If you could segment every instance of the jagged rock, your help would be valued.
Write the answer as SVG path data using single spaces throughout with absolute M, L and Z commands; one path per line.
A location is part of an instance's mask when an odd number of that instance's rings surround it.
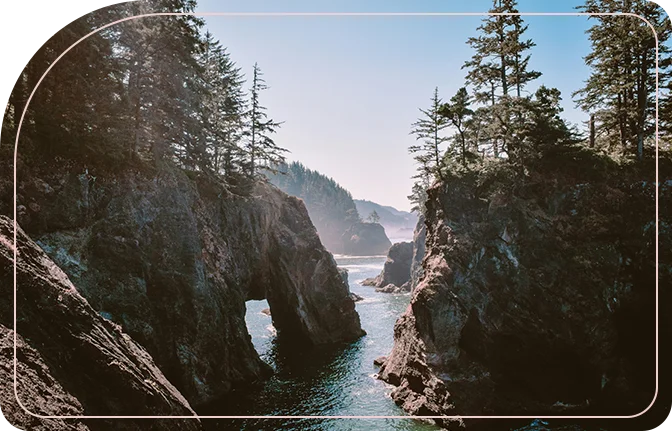
M 43 210 L 32 216 L 30 230 L 41 246 L 70 277 L 94 309 L 115 322 L 151 353 L 160 368 L 194 406 L 209 402 L 229 393 L 233 388 L 266 378 L 272 371 L 259 357 L 250 340 L 245 321 L 245 300 L 267 298 L 279 339 L 296 347 L 355 340 L 363 334 L 353 301 L 331 254 L 324 249 L 301 201 L 265 183 L 256 184 L 250 196 L 233 195 L 223 185 L 203 176 L 170 168 L 162 168 L 150 176 L 132 172 L 109 175 L 98 174 L 94 183 L 82 175 L 57 174 L 42 179 L 56 192 L 44 195 L 42 188 L 27 182 L 21 186 L 25 200 L 37 201 Z
M 388 284 L 388 285 L 381 287 L 375 288 L 376 292 L 385 293 L 398 293 L 401 291 L 399 287 L 393 284 Z
M 39 353 L 25 343 L 23 337 L 17 335 L 17 391 L 18 397 L 22 404 L 28 411 L 50 416 L 81 416 L 85 414 L 79 400 L 67 392 L 62 386 L 51 374 Z M 13 364 L 14 332 L 0 324 L 0 379 L 3 383 L 0 387 L 0 407 L 5 418 L 16 427 L 23 429 L 39 430 L 50 431 L 85 431 L 90 429 L 82 422 L 69 419 L 43 419 L 32 416 L 17 403 L 14 391 L 14 369 Z
M 413 253 L 411 267 L 411 282 L 409 291 L 411 291 L 418 283 L 423 273 L 422 260 L 425 254 L 426 229 L 425 220 L 425 216 L 421 214 L 418 218 L 418 221 L 414 231 L 413 244 Z
M 349 273 L 347 268 L 337 267 L 338 271 L 343 280 L 346 284 L 349 284 Z
M 392 399 L 411 414 L 496 415 L 528 415 L 576 414 L 634 415 L 645 409 L 653 398 L 655 387 L 655 298 L 654 279 L 655 270 L 654 193 L 653 183 L 640 180 L 652 166 L 595 173 L 591 168 L 602 161 L 589 160 L 588 168 L 574 168 L 572 159 L 535 172 L 528 172 L 523 185 L 482 180 L 470 175 L 430 189 L 427 204 L 427 236 L 422 275 L 413 292 L 410 306 L 396 323 L 394 348 L 378 375 L 395 386 Z M 670 186 L 660 187 L 661 217 L 660 250 L 666 250 L 660 268 L 661 286 L 672 283 L 670 230 Z
M 373 278 L 365 279 L 361 284 L 367 286 L 380 287 L 384 287 L 391 284 L 395 286 L 400 287 L 411 280 L 411 267 L 413 255 L 413 243 L 409 242 L 395 243 L 389 250 L 383 269 L 379 275 Z M 407 287 L 403 290 L 410 291 Z
M 355 223 L 343 233 L 342 237 L 343 251 L 344 254 L 357 256 L 378 255 L 382 255 L 386 254 L 392 244 L 386 235 L 383 226 L 377 223 Z
M 261 310 L 261 313 L 267 315 L 267 316 L 271 316 L 271 312 L 270 308 L 266 308 Z
M 349 285 L 348 276 L 348 272 L 347 268 L 343 268 L 339 267 L 338 270 L 344 282 Z M 350 296 L 354 302 L 358 302 L 364 299 L 363 297 L 353 292 L 350 292 Z
M 386 356 L 381 356 L 375 359 L 374 358 L 373 364 L 377 366 L 382 366 L 387 359 L 387 357 Z
M 48 415 L 140 415 L 191 416 L 195 414 L 185 399 L 156 366 L 150 355 L 115 324 L 97 314 L 79 294 L 68 278 L 20 228 L 17 232 L 16 304 L 18 340 L 17 346 L 19 395 L 21 402 L 35 414 Z M 0 216 L 0 301 L 0 342 L 2 363 L 0 371 L 4 376 L 13 372 L 12 362 L 13 332 L 6 328 L 13 326 L 14 298 L 14 265 L 13 222 L 5 216 Z M 39 419 L 29 415 L 16 403 L 11 390 L 2 390 L 2 410 L 14 422 L 23 427 L 30 425 L 31 429 L 61 429 L 84 430 L 89 426 L 93 429 L 147 429 L 147 423 L 131 420 L 112 422 L 94 421 L 60 420 Z M 196 430 L 201 428 L 198 419 L 162 422 L 160 429 L 175 430 Z

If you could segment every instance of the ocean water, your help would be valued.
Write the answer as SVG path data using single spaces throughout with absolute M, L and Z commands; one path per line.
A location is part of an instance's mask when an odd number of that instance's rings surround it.
M 301 352 L 285 349 L 276 342 L 276 333 L 270 317 L 261 312 L 268 307 L 266 301 L 248 301 L 246 319 L 253 344 L 263 360 L 273 367 L 275 374 L 267 382 L 237 393 L 200 414 L 220 415 L 307 416 L 317 415 L 334 416 L 396 416 L 405 414 L 390 398 L 391 386 L 375 378 L 378 368 L 372 364 L 375 358 L 389 354 L 393 345 L 393 329 L 395 321 L 408 306 L 410 294 L 393 295 L 375 292 L 374 288 L 359 285 L 360 280 L 378 275 L 383 266 L 385 256 L 359 257 L 335 256 L 339 266 L 348 269 L 350 289 L 365 299 L 355 304 L 367 336 L 351 344 L 334 348 L 317 348 Z M 436 430 L 440 428 L 410 418 L 406 419 L 250 419 L 203 420 L 206 429 L 296 430 Z

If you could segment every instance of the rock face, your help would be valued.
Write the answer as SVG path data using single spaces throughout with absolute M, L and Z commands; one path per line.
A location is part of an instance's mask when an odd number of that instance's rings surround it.
M 20 203 L 38 203 L 42 211 L 30 213 L 28 229 L 43 248 L 69 276 L 94 309 L 119 325 L 150 352 L 159 367 L 194 406 L 226 395 L 232 388 L 265 378 L 272 371 L 259 358 L 250 340 L 245 321 L 245 302 L 250 299 L 267 299 L 279 338 L 298 346 L 351 341 L 363 334 L 348 287 L 339 274 L 333 256 L 323 248 L 302 202 L 267 184 L 258 184 L 249 197 L 233 195 L 215 181 L 165 167 L 151 176 L 128 172 L 114 176 L 57 175 L 21 184 Z
M 26 344 L 22 337 L 17 336 L 17 366 L 18 396 L 25 408 L 30 411 L 52 416 L 84 416 L 83 408 L 79 400 L 67 392 L 62 386 L 50 373 L 49 369 L 38 352 Z M 31 429 L 52 430 L 71 430 L 84 431 L 89 429 L 83 422 L 63 419 L 36 419 L 19 406 L 15 398 L 14 389 L 14 371 L 13 364 L 14 332 L 0 324 L 0 379 L 3 383 L 0 387 L 0 407 L 5 418 L 15 426 L 21 429 L 27 429 L 30 423 Z
M 654 183 L 640 180 L 654 169 L 648 165 L 634 172 L 609 166 L 599 174 L 593 169 L 604 161 L 589 159 L 588 169 L 578 168 L 569 162 L 527 173 L 524 184 L 512 188 L 511 180 L 480 178 L 475 174 L 453 179 L 428 191 L 426 252 L 422 263 L 424 272 L 413 292 L 410 306 L 395 325 L 395 347 L 379 373 L 382 379 L 397 386 L 392 395 L 395 401 L 411 414 L 484 415 L 600 414 L 631 415 L 643 411 L 653 399 L 655 387 L 655 198 Z M 672 283 L 669 207 L 672 180 L 661 186 L 661 230 L 660 287 Z
M 412 242 L 403 242 L 392 245 L 388 252 L 387 258 L 382 271 L 378 276 L 364 280 L 361 285 L 380 287 L 385 287 L 391 284 L 399 288 L 403 286 L 405 291 L 410 291 L 411 268 L 412 264 L 414 246 Z
M 414 288 L 418 283 L 423 273 L 422 262 L 425 252 L 426 230 L 425 219 L 425 215 L 420 215 L 414 231 L 413 244 L 413 253 L 411 267 L 411 288 Z
M 157 367 L 146 350 L 136 343 L 115 324 L 97 314 L 79 294 L 68 278 L 22 230 L 17 233 L 16 291 L 17 321 L 17 377 L 19 401 L 33 413 L 41 415 L 140 415 L 191 416 L 195 415 L 188 403 Z M 21 428 L 74 430 L 99 429 L 147 429 L 196 430 L 201 429 L 198 419 L 165 421 L 152 424 L 136 421 L 105 422 L 98 420 L 88 420 L 84 423 L 73 419 L 42 419 L 31 416 L 15 401 L 13 390 L 13 332 L 7 328 L 13 326 L 14 295 L 13 260 L 13 221 L 0 215 L 0 282 L 3 287 L 0 294 L 0 345 L 2 361 L 0 372 L 4 385 L 1 393 L 3 413 Z
M 380 255 L 386 254 L 392 244 L 386 235 L 383 226 L 377 223 L 355 223 L 343 233 L 342 237 L 343 251 L 344 254 L 357 256 Z

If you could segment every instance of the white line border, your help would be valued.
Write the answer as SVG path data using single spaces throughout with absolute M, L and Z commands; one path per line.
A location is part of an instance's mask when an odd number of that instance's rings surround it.
M 14 354 L 14 396 L 19 406 L 29 415 L 43 419 L 214 419 L 441 419 L 445 420 L 456 419 L 630 419 L 639 417 L 651 409 L 657 400 L 659 389 L 659 249 L 658 241 L 659 235 L 659 126 L 658 122 L 659 96 L 659 40 L 655 29 L 651 23 L 642 16 L 632 13 L 587 13 L 577 12 L 537 13 L 533 12 L 525 13 L 479 13 L 417 12 L 413 13 L 393 12 L 338 12 L 334 13 L 302 12 L 261 12 L 257 13 L 243 12 L 200 12 L 198 13 L 153 13 L 127 17 L 104 25 L 79 39 L 59 55 L 41 76 L 27 100 L 18 125 L 14 153 L 14 195 L 13 199 L 14 211 L 13 217 L 14 229 Z M 116 24 L 130 20 L 152 16 L 196 16 L 265 17 L 325 16 L 360 17 L 418 17 L 441 16 L 512 16 L 510 15 L 530 16 L 633 16 L 642 20 L 652 29 L 656 42 L 656 123 L 655 140 L 656 172 L 655 176 L 656 198 L 656 240 L 655 244 L 656 296 L 656 388 L 653 400 L 646 409 L 637 414 L 629 416 L 466 416 L 416 416 L 408 415 L 386 416 L 327 416 L 323 415 L 307 416 L 198 416 L 98 416 L 76 415 L 65 416 L 41 415 L 33 413 L 22 404 L 18 396 L 17 365 L 17 311 L 16 307 L 17 249 L 17 214 L 16 203 L 17 181 L 16 170 L 19 136 L 27 109 L 37 89 L 45 77 L 64 55 L 77 45 L 89 37 Z

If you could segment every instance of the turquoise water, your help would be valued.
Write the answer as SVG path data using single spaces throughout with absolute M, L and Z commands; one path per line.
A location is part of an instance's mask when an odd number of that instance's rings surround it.
M 275 369 L 275 375 L 258 388 L 240 393 L 217 406 L 217 415 L 282 415 L 377 416 L 404 415 L 403 411 L 395 405 L 389 395 L 393 387 L 375 378 L 378 368 L 372 364 L 375 358 L 390 353 L 393 343 L 393 328 L 396 320 L 409 304 L 410 294 L 394 295 L 375 292 L 374 288 L 361 286 L 358 282 L 366 278 L 376 276 L 381 270 L 386 257 L 358 257 L 336 256 L 339 266 L 349 270 L 350 290 L 365 298 L 355 304 L 367 335 L 352 344 L 335 348 L 316 348 L 306 352 L 289 351 L 276 343 L 275 332 L 270 317 L 261 312 L 268 307 L 266 301 L 248 301 L 246 320 L 253 343 L 260 357 Z M 246 420 L 204 420 L 207 429 L 297 430 L 436 430 L 440 428 L 410 419 L 320 419 L 288 420 L 280 419 Z

